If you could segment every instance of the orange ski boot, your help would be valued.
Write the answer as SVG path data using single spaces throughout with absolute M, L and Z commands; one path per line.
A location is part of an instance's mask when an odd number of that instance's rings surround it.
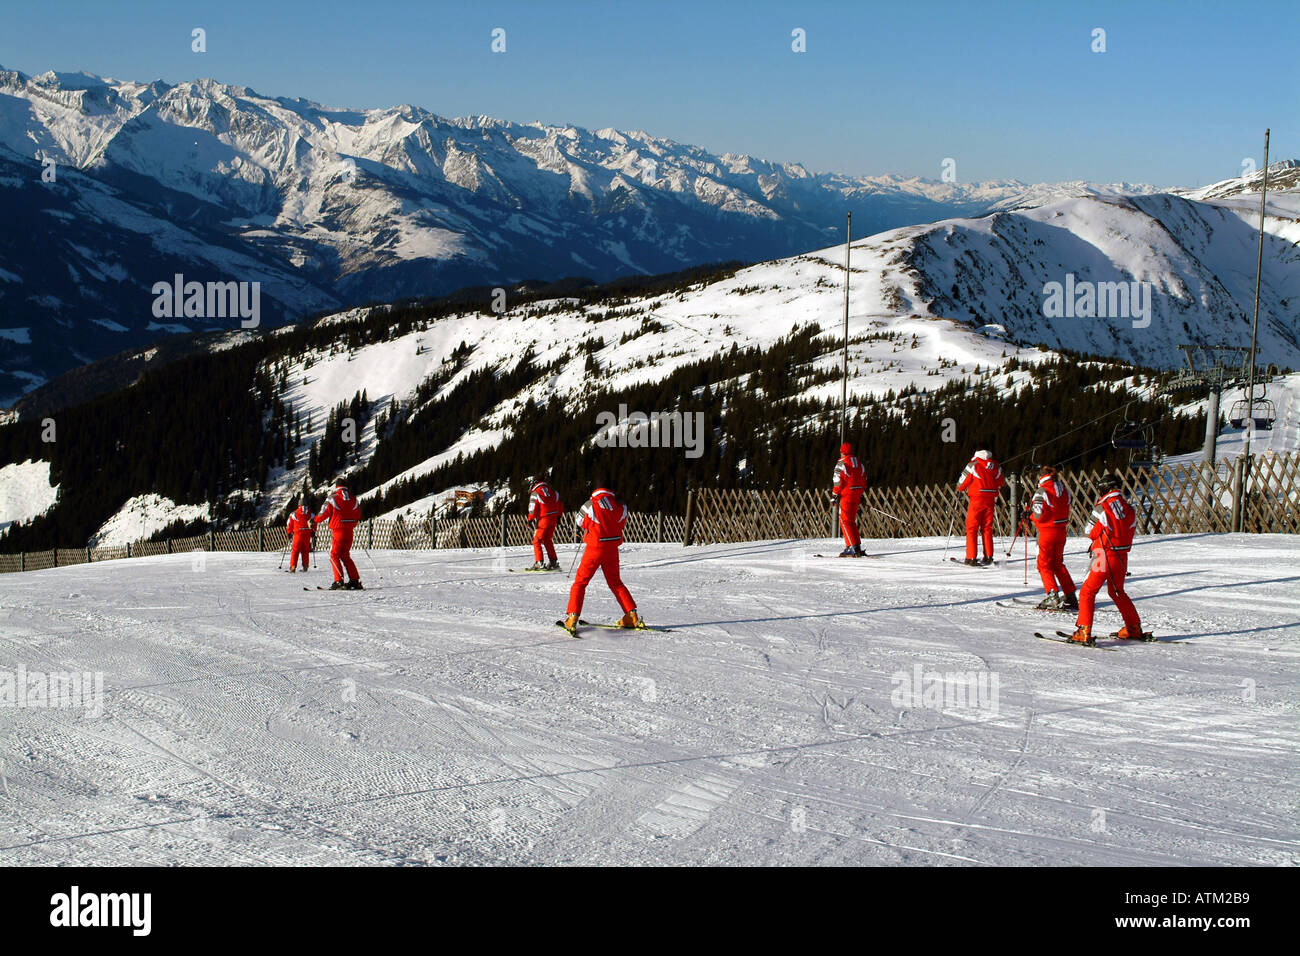
M 632 629 L 644 629 L 645 625 L 635 608 L 625 613 L 618 622 L 619 628 Z
M 1095 646 L 1095 639 L 1091 632 L 1091 626 L 1083 625 L 1078 625 L 1074 633 L 1069 639 L 1073 642 L 1080 643 L 1089 646 Z

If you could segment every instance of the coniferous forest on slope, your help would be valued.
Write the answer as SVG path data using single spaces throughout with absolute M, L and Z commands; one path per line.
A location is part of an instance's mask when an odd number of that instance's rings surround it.
M 311 425 L 285 403 L 288 368 L 305 353 L 349 350 L 398 337 L 442 317 L 490 307 L 486 297 L 460 296 L 374 309 L 361 321 L 340 325 L 304 324 L 227 349 L 188 355 L 143 375 L 136 383 L 53 413 L 55 440 L 48 443 L 42 419 L 24 419 L 0 431 L 0 463 L 51 459 L 51 481 L 61 486 L 57 505 L 45 514 L 9 529 L 3 545 L 6 552 L 81 545 L 132 496 L 154 491 L 181 504 L 209 504 L 217 528 L 240 527 L 282 516 L 262 514 L 262 493 L 273 469 L 308 464 L 307 498 L 314 506 L 325 483 L 346 472 L 356 493 L 364 493 L 447 448 L 491 409 L 576 356 L 540 367 L 529 353 L 506 367 L 475 371 L 439 399 L 432 398 L 459 371 L 474 348 L 466 342 L 452 352 L 405 407 L 360 393 L 345 397 L 330 411 L 322 437 L 304 448 L 301 435 Z M 364 503 L 368 516 L 406 505 L 444 487 L 507 479 L 520 495 L 528 475 L 546 472 L 567 501 L 579 501 L 597 480 L 614 486 L 634 509 L 683 512 L 688 487 L 825 488 L 838 453 L 841 417 L 837 401 L 811 401 L 801 394 L 836 377 L 812 363 L 842 347 L 835 335 L 807 325 L 766 349 L 733 347 L 669 372 L 660 380 L 617 391 L 602 387 L 603 370 L 592 348 L 584 359 L 591 387 L 580 402 L 526 403 L 507 425 L 511 434 L 496 447 L 458 458 L 420 477 L 396 483 Z M 1171 415 L 1165 405 L 1148 397 L 1160 373 L 1106 361 L 1066 355 L 1029 367 L 1015 360 L 922 393 L 912 390 L 850 405 L 847 429 L 874 485 L 910 485 L 952 481 L 976 447 L 990 448 L 1012 471 L 1047 462 L 1085 467 L 1127 463 L 1128 453 L 1111 447 L 1112 430 L 1126 419 L 1157 422 L 1157 439 L 1166 454 L 1192 450 L 1204 436 L 1204 416 Z M 688 458 L 681 448 L 600 448 L 593 443 L 599 413 L 628 410 L 703 413 L 703 454 Z M 639 296 L 731 275 L 738 263 L 661 277 L 565 288 L 563 295 L 614 309 Z M 379 442 L 366 462 L 342 432 L 348 417 L 359 431 L 373 417 Z M 1008 372 L 1029 371 L 1029 382 L 1008 393 Z M 515 300 L 554 298 L 555 288 L 542 287 Z

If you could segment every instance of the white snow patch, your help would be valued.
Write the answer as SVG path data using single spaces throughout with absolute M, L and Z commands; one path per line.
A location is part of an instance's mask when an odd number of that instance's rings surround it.
M 22 463 L 12 463 L 0 468 L 0 533 L 11 524 L 23 522 L 42 514 L 56 503 L 58 486 L 50 484 L 51 463 L 47 461 L 29 459 Z
M 92 546 L 120 546 L 151 536 L 175 520 L 190 521 L 208 518 L 207 505 L 179 505 L 167 497 L 151 493 L 137 496 L 129 500 L 99 528 L 92 539 Z

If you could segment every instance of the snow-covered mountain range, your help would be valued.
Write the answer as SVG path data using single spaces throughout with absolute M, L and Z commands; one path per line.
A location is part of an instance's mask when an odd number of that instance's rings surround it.
M 859 235 L 957 216 L 1031 207 L 1070 196 L 1149 195 L 1155 187 L 1134 184 L 951 182 L 894 176 L 850 177 L 733 154 L 718 155 L 641 132 L 511 123 L 486 117 L 447 119 L 409 104 L 385 109 L 331 109 L 300 99 L 276 98 L 210 80 L 140 83 L 53 71 L 33 77 L 0 67 L 0 202 L 7 212 L 0 253 L 0 401 L 13 398 L 60 371 L 99 357 L 147 344 L 165 333 L 233 326 L 231 318 L 155 316 L 152 286 L 179 273 L 188 281 L 258 282 L 264 298 L 260 321 L 268 325 L 334 307 L 445 293 L 459 287 L 581 275 L 598 280 L 726 260 L 761 261 L 825 246 L 841 235 L 846 211 Z
M 1063 349 L 1109 355 L 1126 362 L 1171 368 L 1183 362 L 1178 346 L 1186 342 L 1248 342 L 1257 235 L 1251 226 L 1260 197 L 1248 193 L 1201 201 L 1166 194 L 1134 198 L 1075 198 L 1036 208 L 889 231 L 853 244 L 849 400 L 855 405 L 912 390 L 928 391 L 960 378 L 984 378 L 1010 396 L 1028 381 L 1027 368 Z M 406 417 L 453 391 L 475 373 L 508 369 L 530 352 L 538 374 L 417 465 L 383 475 L 377 493 L 430 473 L 459 457 L 495 447 L 512 435 L 512 422 L 527 402 L 582 408 L 592 384 L 588 358 L 600 371 L 600 386 L 613 392 L 664 379 L 677 369 L 733 347 L 769 349 L 795 327 L 815 323 L 827 330 L 838 329 L 843 307 L 843 248 L 834 247 L 740 269 L 728 276 L 663 293 L 632 296 L 613 309 L 559 297 L 513 306 L 500 315 L 478 310 L 456 311 L 381 341 L 350 348 L 349 329 L 367 321 L 368 309 L 349 310 L 315 321 L 328 338 L 283 367 L 285 404 L 312 424 L 303 430 L 295 467 L 273 469 L 266 484 L 265 512 L 276 513 L 303 486 L 307 448 L 323 436 L 328 411 L 362 391 L 378 409 L 395 401 Z M 1261 299 L 1260 361 L 1300 367 L 1296 305 L 1300 300 L 1300 191 L 1270 193 Z M 1116 281 L 1149 283 L 1152 293 L 1147 317 L 1044 316 L 1044 286 L 1074 274 L 1077 283 Z M 1278 408 L 1277 428 L 1257 439 L 1256 452 L 1300 449 L 1300 379 L 1292 374 L 1269 386 Z M 803 399 L 838 402 L 839 352 L 832 346 L 802 373 L 817 383 L 799 392 Z M 468 356 L 436 390 L 417 398 L 419 387 L 468 347 Z M 369 461 L 379 443 L 373 419 L 359 433 L 359 462 Z M 181 512 L 151 497 L 154 531 Z M 443 493 L 437 490 L 401 509 L 425 512 Z M 1226 433 L 1220 453 L 1233 455 L 1238 436 Z M 123 508 L 133 516 L 144 504 L 133 500 Z M 103 540 L 114 540 L 112 524 L 102 529 Z M 1240 395 L 1226 394 L 1224 412 Z M 232 344 L 250 334 L 230 333 Z

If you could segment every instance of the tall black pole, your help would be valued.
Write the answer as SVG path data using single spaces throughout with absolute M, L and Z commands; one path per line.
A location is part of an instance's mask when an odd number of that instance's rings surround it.
M 1254 306 L 1248 374 L 1248 407 L 1251 423 L 1247 433 L 1246 448 L 1247 455 L 1252 454 L 1251 441 L 1254 429 L 1254 392 L 1257 338 L 1263 249 L 1264 245 L 1270 130 L 1266 129 L 1265 140 L 1263 178 L 1261 197 L 1260 225 L 1257 262 L 1257 272 L 1254 299 Z
M 1253 436 L 1255 428 L 1254 391 L 1260 290 L 1265 227 L 1268 169 L 1268 159 L 1270 131 L 1266 128 L 1258 253 L 1250 352 L 1248 357 L 1249 367 L 1247 373 L 1247 394 L 1249 426 L 1246 432 L 1241 474 L 1241 490 L 1242 498 L 1248 497 L 1249 493 L 1253 448 Z M 1244 523 L 1245 507 L 1237 514 L 1233 530 L 1240 532 Z
M 841 445 L 846 441 L 847 387 L 848 354 L 849 336 L 848 328 L 849 310 L 850 257 L 851 241 L 851 211 L 846 216 L 845 278 L 844 283 L 844 337 L 842 383 L 841 428 L 840 433 Z

